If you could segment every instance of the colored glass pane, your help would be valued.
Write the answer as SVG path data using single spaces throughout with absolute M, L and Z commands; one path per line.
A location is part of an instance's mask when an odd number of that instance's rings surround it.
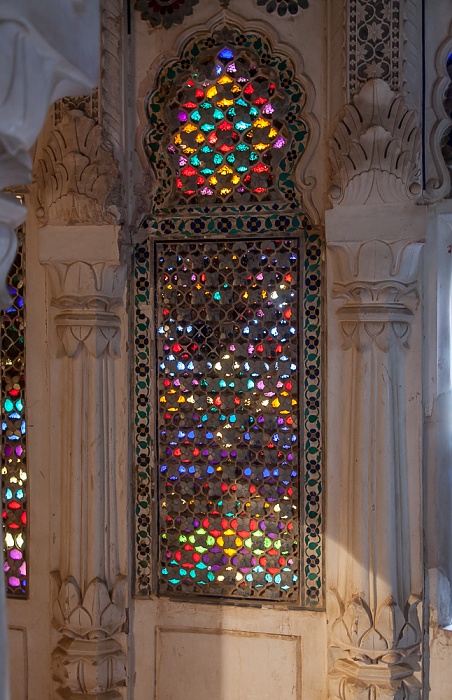
M 26 554 L 27 534 L 27 495 L 26 491 L 27 479 L 25 456 L 26 436 L 25 405 L 24 344 L 25 315 L 24 298 L 23 231 L 18 231 L 19 244 L 18 253 L 7 278 L 7 285 L 11 298 L 11 305 L 3 312 L 1 328 L 1 375 L 2 469 L 2 510 L 5 588 L 9 597 L 23 597 L 27 590 Z
M 203 181 L 186 181 L 190 176 L 187 170 L 181 169 L 177 159 L 182 154 L 196 154 L 199 158 L 199 165 L 192 164 L 205 176 L 214 167 L 212 174 L 216 176 L 216 182 L 210 182 L 214 187 L 208 197 L 214 197 L 216 201 L 257 201 L 268 199 L 273 190 L 273 181 L 276 168 L 282 156 L 282 149 L 288 141 L 287 128 L 282 121 L 274 119 L 275 105 L 279 105 L 279 112 L 283 111 L 283 94 L 266 70 L 250 64 L 248 57 L 235 54 L 228 46 L 210 57 L 201 71 L 193 73 L 190 79 L 177 94 L 178 102 L 174 104 L 178 117 L 179 125 L 167 149 L 174 157 L 175 174 L 181 202 L 195 202 L 196 198 L 207 196 Z M 245 163 L 238 159 L 231 171 L 224 182 L 224 172 L 214 168 L 222 164 L 222 156 L 242 151 L 247 142 L 253 144 L 253 158 L 266 168 L 259 171 L 261 178 L 258 183 L 254 177 L 244 177 L 247 170 Z M 220 159 L 212 161 L 202 155 L 207 152 L 201 147 L 206 138 L 213 151 Z M 267 172 L 267 177 L 264 182 L 261 175 Z
M 298 303 L 299 241 L 294 239 L 278 240 L 207 241 L 196 243 L 158 243 L 156 247 L 158 290 L 158 392 L 159 396 L 158 437 L 161 592 L 199 592 L 212 595 L 288 600 L 297 598 L 299 585 L 299 555 L 298 362 Z

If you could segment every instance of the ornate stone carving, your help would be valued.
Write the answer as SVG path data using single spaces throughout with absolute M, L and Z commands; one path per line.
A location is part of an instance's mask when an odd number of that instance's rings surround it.
M 421 193 L 419 164 L 420 134 L 415 113 L 407 108 L 403 97 L 393 92 L 383 80 L 368 80 L 351 104 L 346 106 L 343 117 L 337 125 L 331 147 L 332 177 L 333 184 L 330 190 L 330 196 L 333 202 L 345 204 L 386 203 L 405 203 L 416 198 Z
M 400 15 L 400 0 L 386 0 L 377 3 L 373 0 L 349 0 L 349 33 L 348 42 L 349 64 L 349 96 L 351 97 L 358 93 L 364 84 L 371 79 L 383 79 L 394 91 L 399 87 Z
M 71 578 L 59 583 L 58 597 L 55 602 L 53 625 L 63 637 L 53 652 L 54 677 L 65 692 L 69 690 L 72 698 L 104 698 L 110 700 L 123 697 L 117 688 L 126 684 L 126 657 L 117 636 L 123 629 L 126 622 L 126 579 L 119 577 L 110 594 L 106 583 L 98 579 L 93 580 L 88 586 L 83 596 L 77 583 Z
M 76 96 L 70 96 L 61 98 L 54 103 L 54 125 L 57 126 L 62 120 L 65 112 L 76 110 L 84 112 L 88 116 L 94 119 L 96 122 L 99 121 L 99 90 L 96 86 L 89 94 Z
M 406 441 L 404 359 L 408 346 L 408 338 L 417 303 L 417 269 L 422 243 L 415 241 L 388 242 L 383 240 L 369 240 L 364 242 L 330 244 L 335 270 L 333 295 L 346 302 L 336 311 L 344 339 L 343 391 L 351 397 L 341 423 L 344 433 L 352 437 L 341 446 L 341 502 L 347 503 L 347 514 L 342 515 L 338 537 L 341 556 L 333 593 L 336 601 L 329 606 L 332 623 L 330 642 L 331 657 L 330 696 L 333 700 L 419 700 L 420 684 L 417 674 L 420 668 L 421 631 L 418 608 L 421 592 L 413 591 L 409 540 L 410 526 L 407 483 L 408 471 Z
M 53 305 L 57 310 L 54 320 L 58 342 L 57 355 L 60 359 L 64 390 L 54 400 L 64 402 L 64 413 L 70 418 L 61 424 L 61 493 L 60 548 L 58 572 L 54 574 L 58 588 L 54 611 L 54 624 L 61 637 L 53 653 L 54 677 L 59 683 L 59 692 L 62 697 L 86 699 L 95 697 L 110 700 L 123 697 L 120 690 L 126 683 L 126 657 L 120 634 L 126 621 L 126 582 L 123 574 L 124 558 L 119 550 L 119 528 L 117 508 L 116 419 L 114 360 L 120 353 L 120 319 L 116 312 L 122 303 L 125 281 L 125 270 L 118 262 L 46 261 L 51 283 Z
M 102 127 L 84 113 L 76 109 L 65 114 L 60 124 L 51 132 L 42 156 L 38 162 L 37 171 L 39 207 L 37 213 L 42 225 L 49 223 L 67 225 L 82 223 L 101 224 L 113 219 L 105 210 L 105 200 L 115 178 L 117 166 L 111 153 L 102 142 Z

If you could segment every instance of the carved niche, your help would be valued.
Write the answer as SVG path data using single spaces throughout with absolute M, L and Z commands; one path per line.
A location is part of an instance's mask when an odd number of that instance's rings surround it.
M 345 107 L 343 116 L 337 125 L 331 145 L 332 183 L 329 194 L 334 204 L 406 203 L 415 199 L 421 193 L 419 160 L 420 146 L 420 133 L 415 112 L 407 107 L 404 97 L 397 94 L 381 79 L 367 81 L 349 105 Z

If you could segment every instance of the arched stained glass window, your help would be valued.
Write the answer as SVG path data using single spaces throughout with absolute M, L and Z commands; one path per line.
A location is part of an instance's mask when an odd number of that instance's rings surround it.
M 2 313 L 1 336 L 1 409 L 2 431 L 2 511 L 5 586 L 8 597 L 23 597 L 27 592 L 26 551 L 27 539 L 27 520 L 26 495 L 27 477 L 25 455 L 26 426 L 24 409 L 25 399 L 25 376 L 24 371 L 25 359 L 24 336 L 25 327 L 24 308 L 24 233 L 22 229 L 17 232 L 19 244 L 17 255 L 7 278 L 7 287 L 11 297 L 11 306 Z
M 293 171 L 310 138 L 302 114 L 306 95 L 288 58 L 276 54 L 265 38 L 223 31 L 187 46 L 180 60 L 166 67 L 159 76 L 157 89 L 148 99 L 149 128 L 144 144 L 157 178 L 157 189 L 138 237 L 135 253 L 136 437 L 137 483 L 137 594 L 211 597 L 287 603 L 315 608 L 323 605 L 321 558 L 320 299 L 320 241 L 304 213 Z

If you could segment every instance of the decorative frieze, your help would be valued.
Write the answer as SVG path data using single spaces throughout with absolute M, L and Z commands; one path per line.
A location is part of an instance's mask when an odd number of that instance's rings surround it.
M 349 396 L 341 420 L 342 433 L 350 437 L 342 443 L 340 455 L 340 502 L 347 504 L 347 512 L 339 516 L 340 527 L 336 537 L 339 548 L 338 567 L 331 590 L 330 613 L 332 620 L 330 639 L 330 698 L 336 700 L 419 700 L 421 687 L 418 675 L 421 654 L 420 591 L 413 588 L 415 562 L 411 562 L 409 489 L 410 467 L 407 457 L 405 362 L 411 326 L 418 303 L 418 262 L 423 243 L 410 240 L 392 242 L 371 239 L 358 242 L 333 242 L 329 246 L 334 272 L 333 294 L 335 298 L 346 302 L 336 310 L 344 342 L 341 372 L 344 396 Z
M 342 118 L 337 125 L 331 145 L 332 181 L 330 196 L 333 202 L 344 204 L 406 203 L 416 198 L 421 193 L 420 176 L 420 131 L 415 113 L 407 107 L 404 98 L 392 91 L 384 80 L 377 79 L 366 82 L 351 104 L 346 106 Z

